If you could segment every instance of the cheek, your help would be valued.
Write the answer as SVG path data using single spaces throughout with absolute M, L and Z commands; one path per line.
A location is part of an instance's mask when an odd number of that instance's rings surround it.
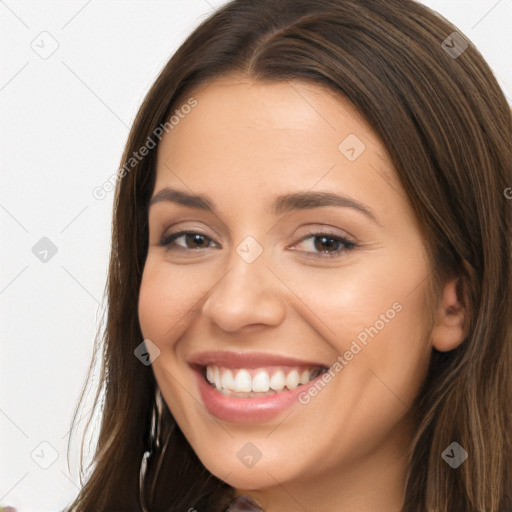
M 417 315 L 415 325 L 423 325 L 422 318 L 427 316 L 424 310 L 423 297 L 428 271 L 422 255 L 416 253 L 412 258 L 398 258 L 395 253 L 399 250 L 385 253 L 381 252 L 362 253 L 350 259 L 348 264 L 330 268 L 299 267 L 292 265 L 279 268 L 282 279 L 294 293 L 298 297 L 333 331 L 334 336 L 344 334 L 348 331 L 358 331 L 380 320 L 380 315 L 391 309 L 388 316 L 395 317 L 395 311 L 400 308 L 392 305 L 398 303 Z
M 194 300 L 190 284 L 186 278 L 186 274 L 182 272 L 172 272 L 169 265 L 148 256 L 143 273 L 138 304 L 138 312 L 140 325 L 143 336 L 150 339 L 158 344 L 171 335 L 173 329 L 179 329 L 181 319 L 186 318 L 187 312 L 193 308 Z
M 190 323 L 198 297 L 190 280 L 192 274 L 181 271 L 173 271 L 169 263 L 153 255 L 149 254 L 144 268 L 139 295 L 138 308 L 139 323 L 143 337 L 150 340 L 160 349 L 160 353 L 151 366 L 158 385 L 162 393 L 164 400 L 170 409 L 174 417 L 186 432 L 193 432 L 193 427 L 188 423 L 187 416 L 183 413 L 190 406 L 188 394 L 182 392 L 183 385 L 190 377 L 185 369 L 178 362 L 176 354 L 179 339 Z
M 309 270 L 300 272 L 300 279 L 289 271 L 284 279 L 307 306 L 309 321 L 340 356 L 346 355 L 346 361 L 358 375 L 359 379 L 372 378 L 373 373 L 384 380 L 387 385 L 403 394 L 404 398 L 411 398 L 415 388 L 421 381 L 430 353 L 428 341 L 426 301 L 428 269 L 420 251 L 409 255 L 402 250 L 402 257 L 398 258 L 399 250 L 388 255 L 367 253 L 351 260 L 350 265 L 336 269 Z

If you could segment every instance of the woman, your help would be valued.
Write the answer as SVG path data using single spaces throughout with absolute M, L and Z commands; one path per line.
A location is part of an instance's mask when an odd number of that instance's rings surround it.
M 108 316 L 103 342 L 102 382 L 95 403 L 104 392 L 101 428 L 92 471 L 70 511 L 156 511 L 295 510 L 504 512 L 512 510 L 512 342 L 511 203 L 506 192 L 512 184 L 512 124 L 509 106 L 483 57 L 454 26 L 421 4 L 407 0 L 235 0 L 219 9 L 190 35 L 162 71 L 140 108 L 126 146 L 116 190 L 108 289 Z

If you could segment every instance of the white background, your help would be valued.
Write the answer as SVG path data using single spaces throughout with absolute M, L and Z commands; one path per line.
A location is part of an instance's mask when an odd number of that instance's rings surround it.
M 67 505 L 78 492 L 78 449 L 81 431 L 78 427 L 68 469 L 66 451 L 72 416 L 92 354 L 93 342 L 98 325 L 108 260 L 113 192 L 100 201 L 92 196 L 93 188 L 103 184 L 118 168 L 128 132 L 140 102 L 166 61 L 198 23 L 223 1 L 204 0 L 132 1 L 26 1 L 0 0 L 0 36 L 1 40 L 0 105 L 1 146 L 0 223 L 1 227 L 0 314 L 1 355 L 0 368 L 0 504 L 17 506 L 20 512 L 56 511 Z M 512 0 L 431 0 L 423 2 L 443 14 L 474 42 L 490 64 L 511 104 L 512 95 Z M 59 251 L 44 264 L 31 251 L 42 236 L 50 239 Z M 58 44 L 57 50 L 47 58 L 41 58 L 35 50 L 48 51 Z

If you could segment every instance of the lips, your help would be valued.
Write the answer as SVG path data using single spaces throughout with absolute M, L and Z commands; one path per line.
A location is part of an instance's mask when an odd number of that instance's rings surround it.
M 248 353 L 232 351 L 210 351 L 196 354 L 189 359 L 189 364 L 202 367 L 209 365 L 216 365 L 220 367 L 235 368 L 253 368 L 277 366 L 286 366 L 306 368 L 317 367 L 327 368 L 322 362 L 309 360 L 303 360 L 287 356 L 268 353 L 254 352 Z
M 268 420 L 297 402 L 297 395 L 315 382 L 329 368 L 319 361 L 310 361 L 272 354 L 223 351 L 197 353 L 188 363 L 194 371 L 202 400 L 208 411 L 220 419 L 233 422 L 256 421 Z

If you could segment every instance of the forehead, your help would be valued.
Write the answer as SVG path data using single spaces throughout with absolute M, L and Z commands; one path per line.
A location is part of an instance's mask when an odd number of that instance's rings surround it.
M 310 83 L 289 81 L 267 83 L 231 76 L 220 78 L 185 95 L 173 112 L 180 113 L 179 120 L 163 138 L 158 149 L 156 190 L 164 186 L 189 182 L 192 187 L 219 191 L 250 189 L 267 194 L 273 190 L 310 189 L 316 186 L 343 187 L 348 192 L 355 188 L 373 189 L 375 193 L 382 194 L 382 187 L 400 188 L 384 148 L 378 138 L 352 104 L 342 96 L 325 87 Z M 192 109 L 181 109 L 192 96 L 198 104 Z
M 316 84 L 294 81 L 264 82 L 234 77 L 221 77 L 181 98 L 180 103 L 175 106 L 175 112 L 179 112 L 192 96 L 197 102 L 197 106 L 187 114 L 180 116 L 179 126 L 174 126 L 166 139 L 170 147 L 191 136 L 206 138 L 200 142 L 205 145 L 210 139 L 226 139 L 225 134 L 237 139 L 244 135 L 260 136 L 261 140 L 267 142 L 268 149 L 284 151 L 288 148 L 279 144 L 286 136 L 298 140 L 309 139 L 309 145 L 317 144 L 323 139 L 329 146 L 349 129 L 353 129 L 373 146 L 378 146 L 379 142 L 364 119 L 347 99 L 328 88 Z M 327 133 L 333 137 L 326 137 Z

